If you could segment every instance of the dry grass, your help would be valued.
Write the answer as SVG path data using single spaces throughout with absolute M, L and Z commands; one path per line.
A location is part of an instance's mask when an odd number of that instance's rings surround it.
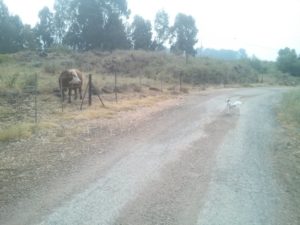
M 295 128 L 299 128 L 300 126 L 300 100 L 299 102 L 300 96 L 300 89 L 296 89 L 294 90 L 289 92 L 284 95 L 282 100 L 281 107 L 281 118 L 284 123 L 289 126 L 294 126 Z
M 34 121 L 33 102 L 32 96 L 22 97 L 27 89 L 35 84 L 35 73 L 38 77 L 38 121 L 42 123 L 48 121 L 55 124 L 65 122 L 103 118 L 112 118 L 119 112 L 133 109 L 139 106 L 149 106 L 155 102 L 165 98 L 170 93 L 179 94 L 179 73 L 183 71 L 183 85 L 182 92 L 187 93 L 195 86 L 206 87 L 210 85 L 220 85 L 223 81 L 231 84 L 253 82 L 257 77 L 248 65 L 242 62 L 226 62 L 205 58 L 191 58 L 188 64 L 184 63 L 186 58 L 162 53 L 138 51 L 115 51 L 111 53 L 95 51 L 80 53 L 57 49 L 50 52 L 46 58 L 42 58 L 33 52 L 22 52 L 10 55 L 0 55 L 0 102 L 2 106 L 0 110 L 1 115 L 0 122 L 1 127 L 8 127 L 18 123 L 29 123 Z M 86 88 L 88 74 L 93 74 L 93 84 L 100 90 L 109 91 L 104 96 L 104 100 L 107 107 L 103 108 L 97 104 L 98 100 L 94 97 L 95 105 L 87 110 L 85 102 L 84 111 L 79 111 L 79 103 L 65 104 L 64 113 L 60 113 L 61 109 L 60 101 L 57 95 L 59 72 L 73 67 L 81 69 L 85 74 L 83 88 Z M 117 85 L 120 100 L 119 104 L 114 104 L 114 73 L 109 69 L 113 58 L 118 62 Z M 25 137 L 29 135 L 15 135 L 11 134 L 1 140 L 12 140 L 19 137 Z M 16 130 L 9 133 L 18 133 Z M 159 92 L 162 88 L 163 93 Z
M 33 134 L 35 126 L 34 124 L 25 123 L 21 123 L 21 124 L 12 125 L 4 129 L 1 129 L 0 132 L 0 141 L 4 142 L 8 141 L 21 139 L 25 138 L 29 138 Z
M 280 142 L 278 146 L 276 146 L 276 163 L 278 170 L 278 175 L 286 189 L 290 197 L 289 201 L 295 209 L 295 214 L 299 215 L 300 195 L 299 187 L 300 187 L 300 128 L 300 88 L 291 91 L 285 94 L 282 99 L 281 104 L 278 110 L 278 117 L 283 127 L 280 134 Z
M 118 103 L 115 102 L 114 95 L 108 95 L 102 96 L 105 104 L 104 108 L 96 96 L 93 96 L 93 105 L 89 108 L 86 101 L 84 102 L 82 112 L 80 109 L 80 100 L 74 101 L 70 104 L 64 103 L 64 109 L 62 113 L 60 99 L 54 96 L 42 95 L 38 97 L 38 124 L 34 124 L 33 111 L 27 115 L 24 115 L 23 121 L 32 121 L 31 123 L 21 122 L 17 122 L 12 118 L 10 118 L 10 122 L 3 122 L 1 123 L 5 129 L 0 130 L 0 141 L 5 142 L 19 140 L 28 138 L 37 133 L 50 136 L 59 137 L 66 137 L 78 134 L 82 131 L 81 127 L 84 127 L 89 121 L 101 119 L 113 119 L 119 116 L 117 115 L 122 112 L 136 110 L 142 107 L 150 107 L 171 97 L 168 93 L 152 93 L 148 91 L 141 94 L 133 93 L 119 94 L 119 98 Z M 15 113 L 10 115 L 12 108 L 7 106 L 0 110 L 5 111 L 8 116 L 14 117 Z
M 149 95 L 145 97 L 140 97 L 136 95 L 135 96 L 131 95 L 123 96 L 123 98 L 119 99 L 118 103 L 111 101 L 105 102 L 105 108 L 99 103 L 95 103 L 96 99 L 94 101 L 94 105 L 88 108 L 86 108 L 82 111 L 73 111 L 67 110 L 66 112 L 62 112 L 58 113 L 59 117 L 64 121 L 68 120 L 72 120 L 76 122 L 82 122 L 100 118 L 109 119 L 115 118 L 119 112 L 135 110 L 141 107 L 150 107 L 161 101 L 168 99 L 171 95 L 163 95 L 151 96 Z

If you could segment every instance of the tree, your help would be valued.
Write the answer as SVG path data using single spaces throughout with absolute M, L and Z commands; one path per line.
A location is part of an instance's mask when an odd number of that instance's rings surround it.
M 111 51 L 117 49 L 129 49 L 131 46 L 131 44 L 126 31 L 126 28 L 118 14 L 113 13 L 108 19 L 107 23 L 105 24 L 104 31 L 104 50 L 107 50 Z
M 246 50 L 242 48 L 240 49 L 239 49 L 238 53 L 239 51 L 239 59 L 246 59 L 248 57 L 247 54 Z
M 72 0 L 55 0 L 54 5 L 55 14 L 54 15 L 54 25 L 55 39 L 55 43 L 60 44 L 62 44 L 63 40 L 66 35 L 66 34 L 70 27 L 71 23 L 71 12 L 70 14 L 71 8 L 70 10 Z
M 152 42 L 152 30 L 150 21 L 146 20 L 145 20 L 140 16 L 135 16 L 131 27 L 132 31 L 132 35 L 133 45 L 134 49 L 139 49 L 148 50 L 151 48 Z
M 81 26 L 81 36 L 83 43 L 83 48 L 84 50 L 88 50 L 96 48 L 101 48 L 101 44 L 103 40 L 104 30 L 104 24 L 105 26 L 103 14 L 101 6 L 101 2 L 94 0 L 80 0 L 78 6 L 78 10 L 77 21 L 80 28 Z
M 160 11 L 156 13 L 156 17 L 154 23 L 154 29 L 156 33 L 156 37 L 155 40 L 157 47 L 158 50 L 162 50 L 165 48 L 164 45 L 167 40 L 168 40 L 170 35 L 169 20 L 168 14 L 163 10 Z
M 181 13 L 180 13 L 176 16 L 174 25 L 171 29 L 172 35 L 172 40 L 171 51 L 177 54 L 185 54 L 186 58 L 190 55 L 194 56 L 196 52 L 194 48 L 194 46 L 198 41 L 196 38 L 198 31 L 196 27 L 194 18 Z
M 4 4 L 3 0 L 0 0 L 0 19 L 1 25 L 9 16 L 9 14 L 7 6 Z
M 261 74 L 266 73 L 267 70 L 265 66 L 264 66 L 262 61 L 260 60 L 255 56 L 253 56 L 250 60 L 249 58 L 249 63 L 251 67 L 259 73 Z
M 290 49 L 286 47 L 287 48 L 279 50 L 277 60 L 277 66 L 279 70 L 283 72 L 288 73 L 294 76 L 300 76 L 300 60 L 297 56 L 296 52 L 294 49 Z
M 245 50 L 243 49 L 238 50 L 238 51 L 226 49 L 220 49 L 204 48 L 198 48 L 196 49 L 198 57 L 199 56 L 201 56 L 214 58 L 228 60 L 234 60 L 247 59 L 247 54 Z
M 39 13 L 39 17 L 40 21 L 39 22 L 36 26 L 35 31 L 36 29 L 36 34 L 39 41 L 40 45 L 42 49 L 46 49 L 50 47 L 53 44 L 54 40 L 53 36 L 54 36 L 53 16 L 53 13 L 51 13 L 48 7 L 44 7 Z
M 10 16 L 9 13 L 7 6 L 4 4 L 2 0 L 0 0 L 0 34 L 1 32 L 0 39 L 0 53 L 13 53 L 23 49 L 23 39 L 22 35 L 23 25 L 21 19 L 17 16 Z
M 63 43 L 72 47 L 75 49 L 86 50 L 97 48 L 103 49 L 104 45 L 108 46 L 107 41 L 107 31 L 116 32 L 110 25 L 111 23 L 115 23 L 119 29 L 124 28 L 125 33 L 125 26 L 120 25 L 122 17 L 127 17 L 129 13 L 126 0 L 70 0 L 64 1 L 60 0 L 56 0 L 56 6 L 55 4 L 56 14 L 55 19 L 56 26 L 64 25 L 64 29 L 58 29 L 59 38 Z M 64 13 L 67 8 L 68 14 Z M 119 21 L 116 20 L 117 17 Z
M 22 32 L 23 42 L 23 48 L 26 49 L 35 50 L 37 48 L 38 44 L 37 40 L 36 39 L 36 35 L 34 31 L 31 27 L 30 25 L 24 25 Z

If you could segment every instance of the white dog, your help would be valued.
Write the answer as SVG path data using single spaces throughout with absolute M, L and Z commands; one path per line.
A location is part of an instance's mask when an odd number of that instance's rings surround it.
M 241 101 L 235 101 L 233 102 L 229 99 L 227 99 L 226 102 L 227 106 L 226 104 L 227 109 L 227 113 L 229 113 L 234 110 L 238 110 L 239 113 L 239 105 L 243 104 L 242 103 Z

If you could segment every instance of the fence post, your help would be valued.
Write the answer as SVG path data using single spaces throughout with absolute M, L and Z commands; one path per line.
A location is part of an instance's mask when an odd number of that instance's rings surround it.
M 37 74 L 35 74 L 35 91 L 34 89 L 35 97 L 35 123 L 37 123 L 37 83 L 38 81 Z
M 92 76 L 93 75 L 89 74 L 89 80 L 88 83 L 89 81 L 88 87 L 89 85 L 89 106 L 93 105 L 92 104 Z
M 179 76 L 180 84 L 180 93 L 182 90 L 182 73 L 181 71 Z
M 163 91 L 163 78 L 161 74 L 160 79 L 160 87 L 162 93 Z
M 116 70 L 114 71 L 115 77 L 115 88 L 114 89 L 115 93 L 115 97 L 116 103 L 118 103 L 118 99 L 117 90 L 117 74 Z
M 61 107 L 63 113 L 64 110 L 64 92 L 63 94 L 64 91 L 62 85 L 62 79 L 61 76 L 59 80 L 60 84 L 60 88 L 61 102 Z

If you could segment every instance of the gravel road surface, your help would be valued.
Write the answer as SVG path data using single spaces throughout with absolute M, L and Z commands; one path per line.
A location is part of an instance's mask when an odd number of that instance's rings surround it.
M 85 160 L 71 176 L 63 178 L 61 183 L 48 188 L 47 194 L 28 202 L 28 208 L 34 209 L 33 205 L 42 205 L 39 210 L 21 215 L 16 214 L 11 218 L 0 219 L 1 224 L 67 225 L 104 225 L 108 224 L 121 225 L 156 225 L 160 224 L 201 225 L 257 225 L 298 224 L 289 217 L 285 196 L 273 173 L 272 150 L 276 143 L 275 134 L 277 125 L 273 108 L 277 104 L 284 89 L 276 88 L 255 88 L 247 89 L 222 90 L 186 96 L 177 104 L 166 110 L 154 114 L 147 120 L 136 126 L 134 130 L 120 134 L 108 141 L 106 147 L 98 143 L 100 149 L 107 148 L 104 154 L 96 154 Z M 238 100 L 243 103 L 238 110 L 226 111 L 226 97 L 233 101 Z

